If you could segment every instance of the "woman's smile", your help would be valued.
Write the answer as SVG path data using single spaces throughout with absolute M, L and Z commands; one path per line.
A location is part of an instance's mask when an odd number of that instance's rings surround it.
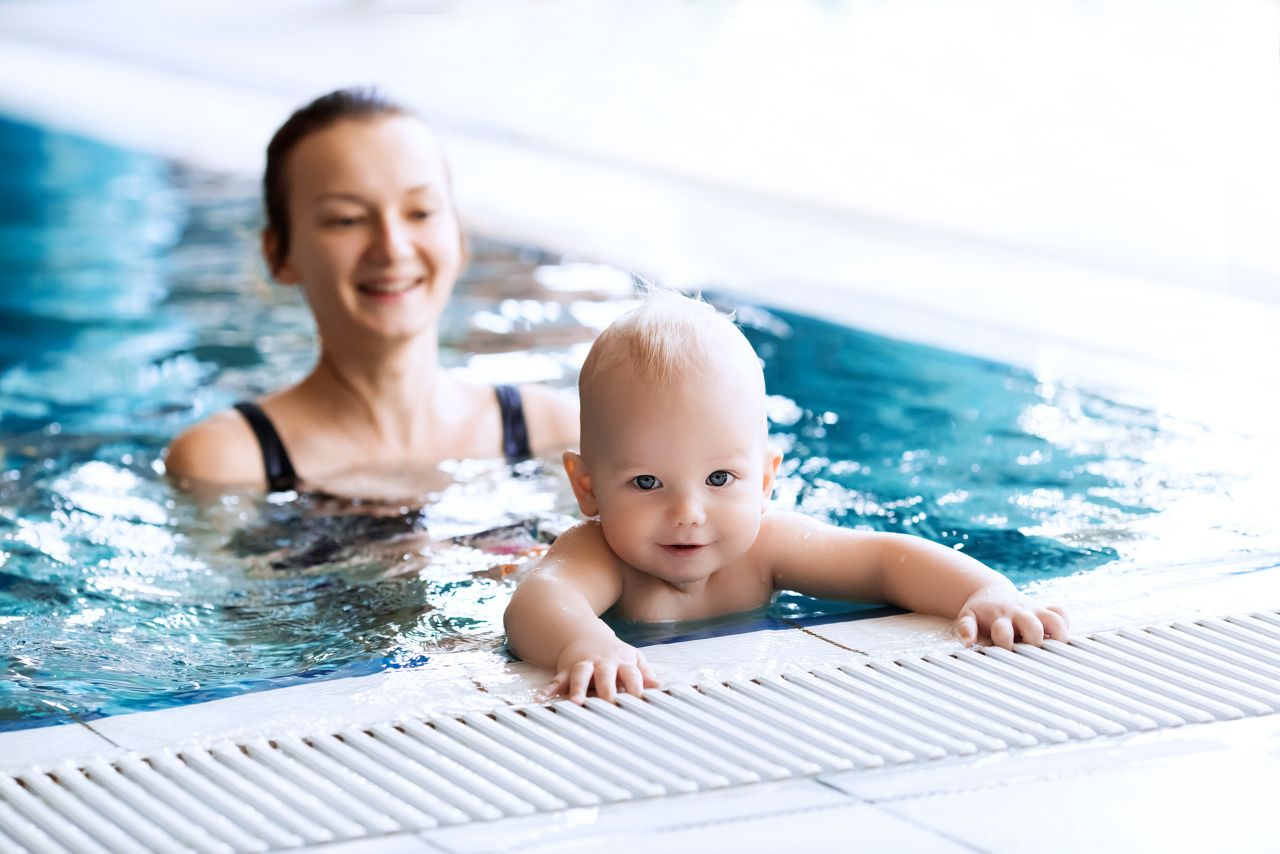
M 424 283 L 425 276 L 408 276 L 406 277 L 378 277 L 357 282 L 357 289 L 363 295 L 371 297 L 380 301 L 396 299 L 408 291 Z

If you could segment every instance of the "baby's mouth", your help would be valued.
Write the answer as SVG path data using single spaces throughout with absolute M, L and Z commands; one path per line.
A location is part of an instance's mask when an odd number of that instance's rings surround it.
M 661 548 L 668 553 L 679 556 L 691 556 L 699 552 L 706 547 L 705 544 L 660 544 Z

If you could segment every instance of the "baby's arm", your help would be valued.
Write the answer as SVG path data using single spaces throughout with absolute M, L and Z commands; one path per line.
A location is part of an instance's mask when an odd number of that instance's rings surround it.
M 657 682 L 640 652 L 619 640 L 613 631 L 598 617 L 622 595 L 622 577 L 618 560 L 602 537 L 598 523 L 587 522 L 562 534 L 532 573 L 521 582 L 503 616 L 510 648 L 522 659 L 554 670 L 556 676 L 541 694 L 550 697 L 564 692 L 573 702 L 582 703 L 593 684 L 597 695 L 609 702 L 614 701 L 617 687 L 638 697 L 645 687 L 656 687 Z
M 843 529 L 794 513 L 770 513 L 763 528 L 775 586 L 821 597 L 888 602 L 911 610 L 954 618 L 959 635 L 966 645 L 975 642 L 979 634 L 987 634 L 995 644 L 1009 649 L 1017 638 L 1039 646 L 1046 635 L 1064 641 L 1069 634 L 1065 612 L 1056 606 L 1040 606 L 1019 592 L 1008 579 L 978 561 L 955 550 L 915 536 Z

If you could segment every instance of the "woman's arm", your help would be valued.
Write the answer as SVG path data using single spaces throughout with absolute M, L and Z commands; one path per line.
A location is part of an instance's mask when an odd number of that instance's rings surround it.
M 587 522 L 562 534 L 532 573 L 521 582 L 503 616 L 510 649 L 523 659 L 555 671 L 556 677 L 542 692 L 548 696 L 565 692 L 574 702 L 583 702 L 591 685 L 602 699 L 612 702 L 617 687 L 638 696 L 644 687 L 657 685 L 640 652 L 620 641 L 599 616 L 616 602 L 622 593 L 622 577 L 618 560 L 603 539 L 598 523 Z
M 579 442 L 579 414 L 577 398 L 571 391 L 556 389 L 546 385 L 532 384 L 520 388 L 533 453 L 542 456 L 552 455 L 565 450 L 576 448 Z
M 1068 630 L 1065 612 L 1055 606 L 1040 606 L 1018 591 L 1008 579 L 978 561 L 957 551 L 916 536 L 848 530 L 792 512 L 767 515 L 762 533 L 766 538 L 775 586 L 821 597 L 887 602 L 907 609 L 956 619 L 957 632 L 967 644 L 975 642 L 979 634 L 988 634 L 996 645 L 1010 648 L 1016 637 L 1037 645 L 1047 636 L 1065 640 Z

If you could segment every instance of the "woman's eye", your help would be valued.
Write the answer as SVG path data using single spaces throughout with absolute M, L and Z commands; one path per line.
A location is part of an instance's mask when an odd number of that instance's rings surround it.
M 632 478 L 631 482 L 639 489 L 643 491 L 648 491 L 656 488 L 661 483 L 657 477 L 652 475 L 644 474 Z
M 717 470 L 708 475 L 706 482 L 709 485 L 715 487 L 721 487 L 726 485 L 733 480 L 734 476 L 729 472 L 722 470 Z
M 363 219 L 359 217 L 332 217 L 324 221 L 325 225 L 331 227 L 348 227 L 358 225 Z
M 422 209 L 424 210 L 414 210 L 409 212 L 407 216 L 410 220 L 417 221 L 423 221 L 429 218 L 433 213 L 433 211 Z

